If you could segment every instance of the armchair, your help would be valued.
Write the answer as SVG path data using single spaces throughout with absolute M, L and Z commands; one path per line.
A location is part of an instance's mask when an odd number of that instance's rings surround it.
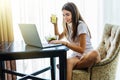
M 73 70 L 73 75 L 72 79 L 75 80 L 115 80 L 117 68 L 118 63 L 119 59 L 120 49 L 120 26 L 116 25 L 108 24 L 106 24 L 104 28 L 104 30 L 103 34 L 102 39 L 97 49 L 98 50 L 100 54 L 102 59 L 101 62 L 98 63 L 94 65 L 90 68 L 87 69 L 89 70 Z

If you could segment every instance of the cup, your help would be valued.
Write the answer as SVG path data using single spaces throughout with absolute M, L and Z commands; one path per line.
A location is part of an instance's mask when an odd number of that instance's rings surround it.
M 52 23 L 56 23 L 57 19 L 57 18 L 55 14 L 52 14 L 51 17 L 51 21 Z

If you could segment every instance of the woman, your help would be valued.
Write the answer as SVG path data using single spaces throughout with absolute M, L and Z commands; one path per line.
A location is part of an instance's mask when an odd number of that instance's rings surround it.
M 65 3 L 62 9 L 63 16 L 63 20 L 64 26 L 63 24 L 64 29 L 62 33 L 60 34 L 58 31 L 58 29 L 57 22 L 52 24 L 54 24 L 54 27 L 55 35 L 58 35 L 59 36 L 59 40 L 52 40 L 50 43 L 62 44 L 66 46 L 70 49 L 73 50 L 72 57 L 68 59 L 67 60 L 67 80 L 71 80 L 72 78 L 72 70 L 75 69 L 81 69 L 90 67 L 94 64 L 99 62 L 100 60 L 100 56 L 98 52 L 94 50 L 93 49 L 90 39 L 91 37 L 90 31 L 89 31 L 88 27 L 81 16 L 75 4 L 71 2 L 67 2 L 66 5 Z M 60 38 L 61 40 L 64 36 L 66 37 L 68 41 L 61 41 Z

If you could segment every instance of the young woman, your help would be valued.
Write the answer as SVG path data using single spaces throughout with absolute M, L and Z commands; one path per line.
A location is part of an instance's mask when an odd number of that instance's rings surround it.
M 91 37 L 90 31 L 89 31 L 88 27 L 84 21 L 77 8 L 75 4 L 71 2 L 67 2 L 66 5 L 65 3 L 62 9 L 63 16 L 63 20 L 64 26 L 63 24 L 64 29 L 62 33 L 60 34 L 58 31 L 57 21 L 56 23 L 53 23 L 54 27 L 55 35 L 58 35 L 59 37 L 59 40 L 54 40 L 49 43 L 56 43 L 56 44 L 60 43 L 66 46 L 70 49 L 74 51 L 73 52 L 72 57 L 67 59 L 67 80 L 71 80 L 72 78 L 72 70 L 75 69 L 81 69 L 90 67 L 94 64 L 99 62 L 100 60 L 100 56 L 98 52 L 94 50 L 93 49 L 90 39 Z M 66 37 L 68 41 L 64 41 L 60 40 L 61 39 L 65 36 Z

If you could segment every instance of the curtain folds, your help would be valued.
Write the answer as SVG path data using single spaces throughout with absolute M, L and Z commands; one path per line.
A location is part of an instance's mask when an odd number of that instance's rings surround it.
M 10 0 L 0 0 L 0 42 L 4 41 L 11 42 L 14 40 L 13 32 L 12 19 L 12 15 L 11 10 L 12 12 L 11 7 L 11 6 L 10 2 L 11 4 Z M 5 64 L 6 66 L 5 67 L 10 70 L 16 70 L 16 63 L 13 59 L 13 61 L 6 61 Z M 4 80 L 16 80 L 16 76 L 8 74 L 6 74 L 6 79 Z
M 0 0 L 0 41 L 13 41 L 14 37 L 13 39 L 13 31 L 12 20 L 11 7 L 10 8 L 11 4 L 10 6 L 10 0 Z

